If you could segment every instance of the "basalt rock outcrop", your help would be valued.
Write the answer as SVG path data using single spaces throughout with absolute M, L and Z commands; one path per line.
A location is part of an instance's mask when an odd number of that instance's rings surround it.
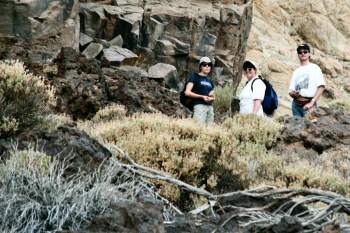
M 182 111 L 176 92 L 182 88 L 182 81 L 192 72 L 198 70 L 198 61 L 201 56 L 208 56 L 215 60 L 215 68 L 212 74 L 214 81 L 218 84 L 232 83 L 235 88 L 241 80 L 241 64 L 244 58 L 252 17 L 252 1 L 180 1 L 130 0 L 98 1 L 56 0 L 41 1 L 37 0 L 7 0 L 0 3 L 1 16 L 0 33 L 0 58 L 19 58 L 25 61 L 28 68 L 36 74 L 46 77 L 55 85 L 60 102 L 59 110 L 71 114 L 76 118 L 84 118 L 92 116 L 97 110 L 111 102 L 117 101 L 122 104 L 125 99 L 129 112 L 144 111 L 160 111 L 169 115 L 177 114 Z M 121 70 L 129 76 L 131 80 L 117 83 L 126 87 L 114 88 L 102 72 L 103 68 L 113 69 L 118 77 Z M 62 57 L 60 51 L 70 47 L 82 54 L 67 53 Z M 149 104 L 149 98 L 167 101 L 153 101 Z M 143 88 L 143 84 L 155 87 L 151 88 Z M 129 109 L 130 101 L 134 101 L 133 107 Z M 155 91 L 164 88 L 169 90 L 159 92 Z M 171 102 L 172 106 L 166 107 L 163 103 L 169 104 Z M 129 91 L 133 89 L 145 91 Z M 110 69 L 108 76 L 113 73 Z M 163 70 L 158 72 L 154 68 Z
M 50 62 L 54 58 L 55 58 L 62 47 L 69 47 L 78 48 L 79 36 L 79 4 L 78 0 L 47 0 L 43 1 L 37 0 L 4 0 L 0 2 L 0 42 L 0 59 L 7 58 L 17 58 L 26 61 L 28 64 L 37 63 L 41 64 Z
M 205 1 L 149 1 L 115 1 L 110 5 L 103 5 L 98 2 L 81 3 L 80 13 L 81 21 L 81 31 L 85 37 L 93 38 L 108 47 L 119 36 L 120 46 L 137 53 L 138 59 L 131 63 L 146 67 L 161 62 L 173 65 L 178 69 L 180 74 L 187 75 L 198 68 L 197 61 L 202 56 L 208 56 L 216 60 L 215 74 L 218 82 L 222 83 L 235 77 L 235 83 L 240 80 L 239 75 L 235 71 L 244 57 L 247 38 L 250 30 L 252 9 L 250 3 L 223 1 L 217 1 L 213 3 Z M 131 57 L 117 50 L 115 57 Z M 107 48 L 101 56 L 109 56 L 111 51 Z M 119 46 L 114 46 L 114 51 Z M 80 48 L 85 51 L 85 47 Z
M 162 112 L 169 115 L 178 116 L 183 116 L 187 113 L 180 105 L 177 92 L 168 88 L 163 79 L 148 78 L 148 73 L 144 70 L 140 68 L 132 66 L 108 67 L 102 67 L 101 62 L 95 59 L 88 59 L 78 53 L 70 48 L 63 48 L 56 61 L 57 67 L 57 74 L 52 76 L 51 81 L 56 88 L 56 92 L 59 97 L 57 107 L 57 111 L 67 113 L 75 118 L 90 118 L 101 108 L 111 103 L 118 103 L 126 106 L 129 114 L 141 111 L 144 112 Z
M 33 149 L 37 151 L 41 151 L 50 156 L 58 158 L 60 160 L 70 164 L 66 174 L 76 174 L 82 171 L 89 172 L 99 167 L 102 161 L 112 156 L 111 152 L 96 140 L 90 137 L 85 132 L 79 131 L 74 123 L 66 123 L 68 124 L 63 124 L 52 130 L 49 130 L 44 127 L 36 127 L 30 130 L 27 130 L 12 138 L 0 139 L 0 151 L 1 159 L 6 159 L 14 148 L 17 150 L 22 150 Z
M 286 123 L 281 137 L 283 142 L 288 145 L 301 144 L 305 148 L 310 148 L 321 154 L 326 150 L 335 149 L 350 145 L 350 114 L 333 108 L 323 108 L 321 107 L 310 114 L 309 119 L 296 117 L 290 118 Z

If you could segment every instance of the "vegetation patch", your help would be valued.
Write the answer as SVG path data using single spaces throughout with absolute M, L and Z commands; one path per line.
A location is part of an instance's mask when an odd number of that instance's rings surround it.
M 111 210 L 111 204 L 123 200 L 133 200 L 142 188 L 138 182 L 125 175 L 118 165 L 112 160 L 95 172 L 86 176 L 77 175 L 66 179 L 65 170 L 69 165 L 61 163 L 40 152 L 29 150 L 24 151 L 14 151 L 9 159 L 0 165 L 0 231 L 3 232 L 29 233 L 34 232 L 54 232 L 58 230 L 77 230 L 96 216 L 102 215 Z
M 37 124 L 41 121 L 43 116 L 47 115 L 50 111 L 51 107 L 55 104 L 54 90 L 50 86 L 46 84 L 42 78 L 33 75 L 27 72 L 21 62 L 17 61 L 0 61 L 0 136 L 3 137 L 9 136 L 29 128 Z

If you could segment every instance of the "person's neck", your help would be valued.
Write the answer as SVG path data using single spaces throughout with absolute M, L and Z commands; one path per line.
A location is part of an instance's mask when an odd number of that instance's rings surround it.
M 208 74 L 206 74 L 201 71 L 202 72 L 197 73 L 201 76 L 208 76 Z
M 251 78 L 247 77 L 248 81 L 250 81 L 256 77 L 258 75 L 253 75 L 255 76 L 249 77 Z
M 309 60 L 304 60 L 306 61 L 302 61 L 300 62 L 301 66 L 305 66 L 311 63 L 310 62 Z

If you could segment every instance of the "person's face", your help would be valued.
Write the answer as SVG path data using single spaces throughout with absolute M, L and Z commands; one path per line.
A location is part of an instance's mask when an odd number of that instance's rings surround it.
M 301 62 L 309 60 L 310 56 L 310 55 L 309 51 L 304 49 L 297 50 L 299 59 Z
M 212 68 L 212 63 L 206 63 L 204 62 L 200 64 L 200 68 L 202 73 L 207 74 L 205 75 L 209 74 Z
M 250 67 L 246 68 L 245 68 L 244 72 L 246 76 L 249 80 L 254 77 L 256 76 L 256 70 L 254 68 Z

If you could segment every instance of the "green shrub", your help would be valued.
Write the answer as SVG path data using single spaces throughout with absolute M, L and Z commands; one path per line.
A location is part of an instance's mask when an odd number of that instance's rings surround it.
M 0 136 L 5 136 L 13 134 L 35 125 L 41 121 L 43 115 L 45 115 L 50 112 L 50 107 L 55 104 L 54 92 L 52 88 L 45 84 L 44 80 L 26 72 L 22 63 L 18 61 L 0 61 Z
M 214 111 L 218 113 L 218 112 L 221 113 L 225 112 L 230 111 L 231 107 L 232 98 L 233 94 L 233 89 L 232 85 L 227 85 L 223 86 L 216 86 L 214 90 L 215 94 L 215 100 L 213 104 L 214 108 Z

